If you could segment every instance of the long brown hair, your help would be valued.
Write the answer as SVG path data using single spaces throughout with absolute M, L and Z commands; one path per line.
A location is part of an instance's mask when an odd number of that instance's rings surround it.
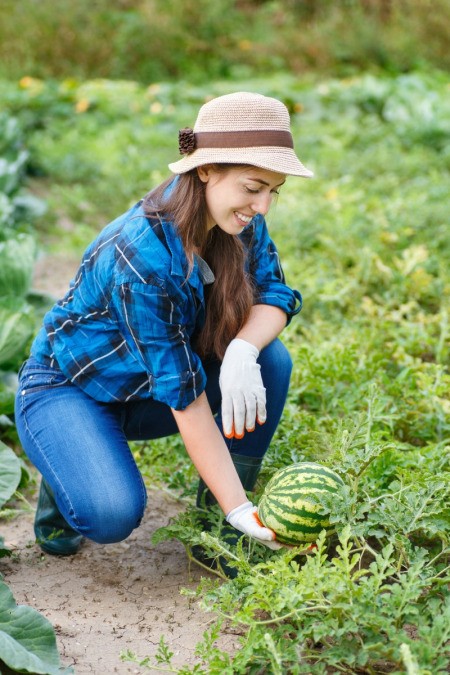
M 241 241 L 237 236 L 229 235 L 216 226 L 208 230 L 207 223 L 207 208 L 205 196 L 205 186 L 195 169 L 175 178 L 171 177 L 146 196 L 144 206 L 148 214 L 160 213 L 169 216 L 178 229 L 191 270 L 193 265 L 194 253 L 198 253 L 208 264 L 215 276 L 215 282 L 205 286 L 206 317 L 204 326 L 195 340 L 195 348 L 200 357 L 215 356 L 222 359 L 228 345 L 242 327 L 249 315 L 253 302 L 254 293 L 251 281 L 245 269 L 246 251 Z M 223 172 L 238 165 L 213 165 L 214 170 Z M 175 190 L 168 189 L 173 180 L 177 180 Z

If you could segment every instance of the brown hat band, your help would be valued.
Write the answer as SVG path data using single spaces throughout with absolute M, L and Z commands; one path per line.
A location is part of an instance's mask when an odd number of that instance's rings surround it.
M 195 132 L 191 128 L 186 128 L 179 131 L 179 148 L 181 154 L 188 154 L 196 149 L 203 148 L 232 148 L 255 147 L 268 147 L 270 146 L 292 148 L 294 147 L 292 136 L 289 131 L 275 130 L 252 130 L 232 131 L 210 132 Z
M 260 131 L 252 130 L 242 131 L 214 132 L 201 132 L 195 133 L 196 143 L 196 148 L 228 148 L 273 146 L 294 148 L 292 134 L 288 131 L 274 130 L 262 130 Z

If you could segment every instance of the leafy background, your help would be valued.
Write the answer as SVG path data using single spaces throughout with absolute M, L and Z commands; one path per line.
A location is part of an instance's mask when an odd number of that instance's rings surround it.
M 285 102 L 291 113 L 296 147 L 304 163 L 316 172 L 314 181 L 288 181 L 269 217 L 269 228 L 280 250 L 288 282 L 304 294 L 305 308 L 283 335 L 295 364 L 288 405 L 259 480 L 255 500 L 275 469 L 300 460 L 320 461 L 341 473 L 346 485 L 331 507 L 338 534 L 329 543 L 320 539 L 316 553 L 306 558 L 293 551 L 265 552 L 247 542 L 229 548 L 218 538 L 220 516 L 213 513 L 211 535 L 201 534 L 193 504 L 196 476 L 178 439 L 132 446 L 145 478 L 184 497 L 187 511 L 157 534 L 155 542 L 177 536 L 188 549 L 198 541 L 239 569 L 237 580 L 204 580 L 195 597 L 219 618 L 198 646 L 198 665 L 178 672 L 233 673 L 446 673 L 449 665 L 449 440 L 450 436 L 448 179 L 450 119 L 448 57 L 443 38 L 449 25 L 448 4 L 409 2 L 182 2 L 121 2 L 71 3 L 63 15 L 56 11 L 59 2 L 23 2 L 19 37 L 16 2 L 2 2 L 0 51 L 3 71 L 0 93 L 0 409 L 2 468 L 0 486 L 3 517 L 13 517 L 38 480 L 24 459 L 14 431 L 13 402 L 17 372 L 43 314 L 53 300 L 32 290 L 33 265 L 38 253 L 61 251 L 77 256 L 100 228 L 167 175 L 166 164 L 177 156 L 177 130 L 194 122 L 198 107 L 210 97 L 240 89 L 274 95 Z M 52 643 L 46 656 L 25 639 L 26 650 L 44 662 L 39 671 L 21 663 L 23 629 L 6 622 L 0 641 L 0 659 L 22 672 L 52 672 L 59 662 Z M 242 632 L 241 649 L 232 657 L 216 648 L 215 639 L 230 622 Z M 171 651 L 163 635 L 156 659 L 123 654 L 144 666 L 170 668 Z M 11 601 L 2 581 L 5 608 Z

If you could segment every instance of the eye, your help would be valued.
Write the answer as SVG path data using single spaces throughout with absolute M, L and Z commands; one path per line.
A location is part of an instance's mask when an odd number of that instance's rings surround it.
M 245 193 L 246 192 L 250 194 L 258 194 L 261 192 L 261 188 L 253 189 L 247 186 L 244 186 Z M 280 194 L 279 190 L 274 188 L 270 192 L 273 194 L 278 195 Z

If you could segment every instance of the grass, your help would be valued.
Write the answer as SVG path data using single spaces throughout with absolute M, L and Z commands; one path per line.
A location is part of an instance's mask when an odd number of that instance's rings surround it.
M 0 9 L 0 77 L 18 78 L 23 76 L 91 79 L 96 78 L 131 79 L 146 83 L 185 79 L 198 82 L 273 75 L 282 69 L 300 77 L 309 72 L 349 74 L 362 69 L 395 73 L 409 72 L 425 65 L 448 69 L 450 65 L 448 47 L 450 8 L 447 0 L 434 0 L 432 4 L 419 0 L 344 0 L 338 3 L 327 0 L 239 0 L 125 0 L 76 0 L 68 4 L 65 0 L 3 0 Z

